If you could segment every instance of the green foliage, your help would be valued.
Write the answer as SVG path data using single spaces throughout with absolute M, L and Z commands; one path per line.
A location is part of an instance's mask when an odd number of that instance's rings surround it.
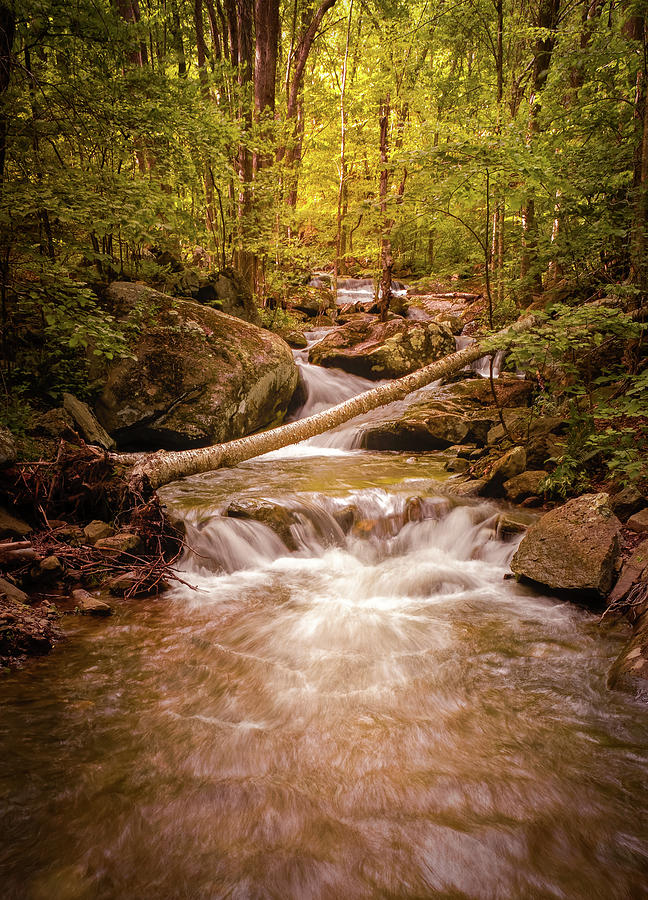
M 567 443 L 564 454 L 555 460 L 556 469 L 548 478 L 545 486 L 548 492 L 563 497 L 585 488 L 596 475 L 607 475 L 624 484 L 648 477 L 648 368 L 636 375 L 628 375 L 622 352 L 628 343 L 639 341 L 646 328 L 617 307 L 593 304 L 571 307 L 564 304 L 554 304 L 549 311 L 536 315 L 536 325 L 512 338 L 496 339 L 491 342 L 491 348 L 506 348 L 511 366 L 537 377 L 541 389 L 536 403 L 541 407 L 556 408 L 557 403 L 568 402 L 570 411 Z
M 287 311 L 278 306 L 273 309 L 266 307 L 258 309 L 262 327 L 279 333 L 291 330 L 301 330 L 302 321 Z

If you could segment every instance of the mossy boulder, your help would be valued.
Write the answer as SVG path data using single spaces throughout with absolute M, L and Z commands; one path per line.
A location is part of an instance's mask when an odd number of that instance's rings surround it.
M 187 449 L 230 440 L 281 422 L 297 384 L 298 374 L 290 349 L 279 336 L 244 321 L 192 301 L 174 298 L 142 285 L 119 282 L 109 286 L 107 296 L 115 311 L 132 331 L 132 358 L 123 359 L 109 367 L 97 409 L 98 418 L 123 449 Z
M 426 322 L 410 321 L 397 317 L 381 323 L 376 316 L 364 315 L 330 331 L 309 353 L 309 362 L 328 367 L 333 367 L 374 380 L 399 378 L 410 373 L 453 352 L 455 348 L 454 338 L 449 328 L 436 322 Z

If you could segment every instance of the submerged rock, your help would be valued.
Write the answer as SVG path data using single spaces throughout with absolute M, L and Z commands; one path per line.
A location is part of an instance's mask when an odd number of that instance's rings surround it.
M 98 407 L 100 421 L 114 436 L 121 447 L 133 449 L 187 449 L 230 440 L 281 423 L 297 383 L 297 369 L 289 347 L 275 334 L 192 301 L 176 299 L 141 285 L 114 282 L 107 291 L 114 306 L 139 332 L 132 348 L 134 358 L 121 360 L 109 369 Z
M 600 598 L 605 597 L 612 586 L 615 565 L 619 554 L 619 533 L 621 524 L 609 507 L 607 493 L 582 495 L 545 514 L 527 533 L 511 562 L 511 569 L 517 576 L 534 581 L 553 590 L 573 591 Z
M 80 612 L 84 614 L 100 617 L 108 616 L 112 614 L 112 610 L 109 604 L 93 596 L 83 589 L 77 589 L 72 592 L 72 598 Z
M 316 345 L 310 350 L 309 361 L 322 366 L 339 368 L 350 373 L 374 380 L 397 378 L 410 373 L 453 352 L 455 348 L 454 336 L 447 327 L 435 322 L 416 322 L 396 317 L 384 323 L 372 316 L 365 315 L 332 330 Z
M 246 499 L 238 501 L 233 501 L 226 510 L 225 515 L 232 518 L 237 518 L 257 521 L 265 525 L 275 532 L 289 550 L 293 551 L 298 548 L 291 530 L 291 526 L 295 521 L 295 517 L 289 510 L 277 503 L 264 499 Z

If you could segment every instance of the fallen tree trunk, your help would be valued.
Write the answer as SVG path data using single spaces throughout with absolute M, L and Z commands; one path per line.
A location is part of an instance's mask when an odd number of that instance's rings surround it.
M 483 345 L 477 344 L 449 355 L 410 374 L 365 392 L 315 415 L 262 432 L 221 444 L 191 450 L 168 452 L 162 451 L 139 459 L 132 470 L 131 487 L 137 493 L 145 495 L 151 491 L 180 478 L 213 470 L 225 466 L 234 466 L 244 461 L 310 438 L 340 425 L 359 415 L 400 399 L 418 389 L 455 373 L 484 355 Z M 528 316 L 504 331 L 522 331 L 529 326 Z M 115 456 L 116 461 L 133 463 L 133 456 Z

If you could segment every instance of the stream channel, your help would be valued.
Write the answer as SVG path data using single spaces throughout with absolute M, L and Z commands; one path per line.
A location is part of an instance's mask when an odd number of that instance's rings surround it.
M 597 615 L 504 579 L 516 543 L 498 540 L 495 503 L 458 501 L 443 491 L 444 454 L 372 453 L 356 449 L 361 425 L 355 424 L 231 469 L 185 479 L 163 490 L 165 503 L 183 512 L 193 553 L 183 563 L 184 584 L 157 600 L 124 602 L 107 622 L 75 617 L 64 621 L 69 640 L 52 654 L 2 678 L 0 690 L 0 896 L 5 900 L 273 898 L 280 900 L 383 898 L 648 898 L 648 716 L 644 707 L 606 688 L 606 673 L 626 636 L 599 629 Z M 308 392 L 302 416 L 368 388 L 363 379 L 311 366 L 297 354 Z M 229 502 L 264 498 L 284 506 L 292 515 L 291 550 L 263 523 L 221 516 Z M 347 532 L 340 526 L 352 507 L 356 524 Z

